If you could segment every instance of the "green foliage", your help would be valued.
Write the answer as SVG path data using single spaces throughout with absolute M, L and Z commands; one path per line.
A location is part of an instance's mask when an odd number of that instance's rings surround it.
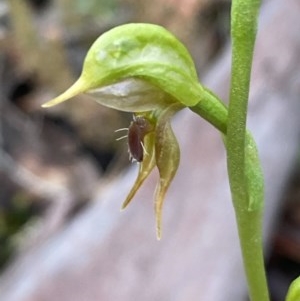
M 286 301 L 299 301 L 300 299 L 300 277 L 299 277 L 293 281 L 290 286 L 288 292 L 286 299 Z

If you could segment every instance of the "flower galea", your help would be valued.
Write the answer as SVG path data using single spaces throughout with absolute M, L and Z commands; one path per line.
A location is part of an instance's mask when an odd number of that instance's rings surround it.
M 124 202 L 122 208 L 126 207 L 155 166 L 159 170 L 159 180 L 155 193 L 155 209 L 157 225 L 157 237 L 161 238 L 161 215 L 163 202 L 168 188 L 178 169 L 180 154 L 178 143 L 171 127 L 170 120 L 175 113 L 186 107 L 195 105 L 199 100 L 202 88 L 198 81 L 198 77 L 192 60 L 186 48 L 170 33 L 160 26 L 148 24 L 127 24 L 115 28 L 100 36 L 93 44 L 88 52 L 83 65 L 83 69 L 80 77 L 69 89 L 56 98 L 43 105 L 43 107 L 49 107 L 60 103 L 81 93 L 87 93 L 93 96 L 99 104 L 115 109 L 134 113 L 134 119 L 129 128 L 128 135 L 128 143 L 131 157 L 140 163 L 137 179 Z M 189 86 L 185 84 L 188 80 Z

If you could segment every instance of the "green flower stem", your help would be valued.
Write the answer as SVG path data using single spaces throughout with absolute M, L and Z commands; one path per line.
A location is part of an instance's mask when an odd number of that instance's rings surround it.
M 234 206 L 243 208 L 247 202 L 247 186 L 245 176 L 245 151 L 246 123 L 248 100 L 250 79 L 253 51 L 256 33 L 256 22 L 260 1 L 246 0 L 232 0 L 231 24 L 232 46 L 232 71 L 230 97 L 230 101 L 228 111 L 227 134 L 228 162 L 229 177 L 233 193 L 237 202 Z
M 206 120 L 215 127 L 221 132 L 226 135 L 227 129 L 228 110 L 224 103 L 215 95 L 205 87 L 202 87 L 201 96 L 201 100 L 194 106 L 189 108 L 194 112 Z
M 244 265 L 246 273 L 248 285 L 250 298 L 253 301 L 269 301 L 269 295 L 268 291 L 266 278 L 265 274 L 263 253 L 262 248 L 262 239 L 261 235 L 262 223 L 262 213 L 259 211 L 238 210 L 240 211 L 236 211 L 236 217 L 237 221 L 240 240 L 241 247 L 243 256 Z
M 250 134 L 246 132 L 246 123 L 250 78 L 254 44 L 256 35 L 256 24 L 260 1 L 244 0 L 234 0 L 232 4 L 232 41 L 233 45 L 231 90 L 230 95 L 230 102 L 228 110 L 224 104 L 212 93 L 204 88 L 201 101 L 190 109 L 208 121 L 224 134 L 224 141 L 227 151 L 228 170 L 231 190 L 238 228 L 244 264 L 246 272 L 251 301 L 268 301 L 269 297 L 265 273 L 262 244 L 263 177 L 254 141 Z
M 269 297 L 265 273 L 262 246 L 262 206 L 258 206 L 255 210 L 249 211 L 249 198 L 251 194 L 248 184 L 246 175 L 245 156 L 246 132 L 246 122 L 250 80 L 253 52 L 256 35 L 257 20 L 260 4 L 259 0 L 232 0 L 231 21 L 232 53 L 232 69 L 230 97 L 228 112 L 227 133 L 226 138 L 228 171 L 231 191 L 236 215 L 241 246 L 248 284 L 250 297 L 251 301 L 268 301 Z
M 265 301 L 269 300 L 264 268 L 264 263 L 262 249 L 262 222 L 263 188 L 263 179 L 258 156 L 254 141 L 248 132 L 245 147 L 246 153 L 245 159 L 246 159 L 245 173 L 247 176 L 247 171 L 249 175 L 248 183 L 245 179 L 245 184 L 249 192 L 249 196 L 246 192 L 243 199 L 239 199 L 233 193 L 233 199 L 235 207 L 239 234 L 243 257 L 244 264 L 248 280 L 250 294 L 253 301 Z M 224 134 L 224 141 L 227 151 L 230 151 L 227 144 L 228 139 L 226 137 L 227 127 L 228 111 L 226 107 L 219 98 L 204 88 L 205 92 L 202 99 L 196 106 L 190 107 L 191 110 L 209 122 Z M 255 199 L 251 200 L 250 195 Z M 238 197 L 242 197 L 239 193 Z

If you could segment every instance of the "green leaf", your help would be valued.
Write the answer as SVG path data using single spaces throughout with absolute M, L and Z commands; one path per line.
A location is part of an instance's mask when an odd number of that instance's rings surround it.
M 289 288 L 288 293 L 286 299 L 286 301 L 299 301 L 300 299 L 300 277 L 298 277 L 292 282 Z
M 255 142 L 250 132 L 248 131 L 246 132 L 245 155 L 245 174 L 247 194 L 247 202 L 246 206 L 248 211 L 252 211 L 261 210 L 264 205 L 264 179 L 259 157 L 257 147 Z M 223 134 L 222 136 L 226 149 L 228 148 L 227 137 Z M 244 204 L 239 204 L 242 206 Z
M 246 135 L 245 156 L 245 172 L 247 187 L 249 201 L 248 199 L 248 210 L 250 211 L 261 210 L 264 204 L 264 179 L 259 157 L 257 148 L 256 144 L 249 131 L 248 131 Z

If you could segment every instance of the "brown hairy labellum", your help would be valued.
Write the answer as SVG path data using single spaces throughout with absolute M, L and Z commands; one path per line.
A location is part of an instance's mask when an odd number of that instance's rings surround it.
M 143 162 L 144 152 L 147 152 L 146 151 L 143 144 L 145 135 L 152 131 L 153 131 L 153 126 L 149 121 L 149 120 L 142 116 L 136 116 L 130 124 L 129 128 L 128 129 L 128 146 L 130 155 L 130 159 L 135 160 L 138 162 Z

